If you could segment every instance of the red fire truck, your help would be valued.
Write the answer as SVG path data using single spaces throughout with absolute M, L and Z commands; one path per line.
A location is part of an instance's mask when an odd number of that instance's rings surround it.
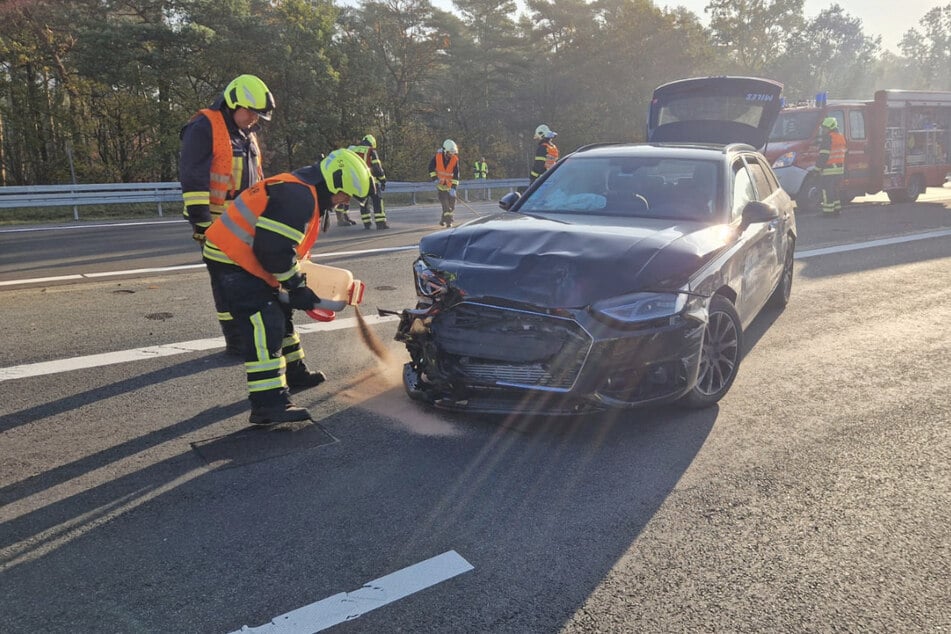
M 879 90 L 872 100 L 825 100 L 821 93 L 814 102 L 785 107 L 774 125 L 765 154 L 772 164 L 784 189 L 795 199 L 800 209 L 817 211 L 821 197 L 818 174 L 810 171 L 818 154 L 821 121 L 826 117 L 834 117 L 847 142 L 847 152 L 842 190 L 846 202 L 857 196 L 885 191 L 891 202 L 908 202 L 916 200 L 926 187 L 941 187 L 951 176 L 951 92 L 891 90 Z

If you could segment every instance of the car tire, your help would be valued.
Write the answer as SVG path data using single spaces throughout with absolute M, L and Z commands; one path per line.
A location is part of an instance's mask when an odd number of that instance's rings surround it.
M 805 178 L 795 199 L 797 209 L 801 212 L 819 212 L 821 208 L 822 193 L 819 176 L 811 174 Z
M 681 400 L 681 404 L 687 407 L 696 409 L 708 407 L 718 402 L 729 390 L 737 374 L 741 358 L 743 337 L 742 326 L 738 315 L 732 303 L 722 295 L 715 295 L 711 300 L 706 328 L 704 332 L 701 350 L 700 366 L 696 384 Z
M 782 309 L 786 307 L 790 298 L 794 274 L 794 242 L 790 238 L 786 251 L 780 281 L 767 301 L 767 307 L 774 309 Z
M 890 190 L 886 192 L 891 203 L 902 203 L 915 202 L 921 194 L 925 191 L 926 187 L 923 175 L 918 174 L 910 178 L 905 189 Z

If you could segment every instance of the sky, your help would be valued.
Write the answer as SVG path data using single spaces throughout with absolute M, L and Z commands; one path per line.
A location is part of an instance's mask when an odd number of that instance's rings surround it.
M 899 44 L 905 31 L 914 28 L 921 30 L 920 21 L 927 12 L 934 8 L 947 5 L 948 0 L 805 0 L 803 14 L 808 19 L 815 18 L 820 12 L 834 4 L 841 6 L 845 13 L 862 20 L 863 30 L 867 36 L 881 35 L 882 39 L 882 48 L 895 53 L 899 53 Z M 709 15 L 704 12 L 709 0 L 654 0 L 654 5 L 672 7 L 683 6 L 697 15 L 704 24 L 708 24 Z

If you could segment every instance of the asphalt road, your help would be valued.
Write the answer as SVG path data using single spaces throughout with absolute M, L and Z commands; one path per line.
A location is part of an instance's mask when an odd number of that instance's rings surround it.
M 408 400 L 399 380 L 405 352 L 393 339 L 395 321 L 372 318 L 371 329 L 389 349 L 381 362 L 363 345 L 348 313 L 326 326 L 299 319 L 310 364 L 327 372 L 329 383 L 294 396 L 314 414 L 315 423 L 272 433 L 248 428 L 242 368 L 222 356 L 206 275 L 180 221 L 0 231 L 0 632 L 84 632 L 312 632 L 327 626 L 336 632 L 934 632 L 951 631 L 951 330 L 951 190 L 930 190 L 917 204 L 887 205 L 880 198 L 860 199 L 837 219 L 802 214 L 793 297 L 785 312 L 762 314 L 747 331 L 747 353 L 733 389 L 717 407 L 697 412 L 668 407 L 567 421 L 448 416 Z M 391 231 L 333 228 L 314 249 L 317 261 L 351 268 L 368 285 L 364 314 L 413 305 L 410 269 L 419 235 L 438 229 L 434 206 L 389 210 Z M 459 219 L 493 210 L 489 203 L 456 210 Z

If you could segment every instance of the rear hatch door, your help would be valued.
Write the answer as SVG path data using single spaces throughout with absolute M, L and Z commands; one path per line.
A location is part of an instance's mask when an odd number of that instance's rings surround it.
M 721 145 L 732 143 L 746 143 L 760 150 L 765 148 L 771 130 L 781 108 L 782 83 L 760 78 L 722 76 L 686 79 L 668 83 L 656 88 L 653 94 L 648 120 L 648 138 L 649 142 L 711 143 Z

